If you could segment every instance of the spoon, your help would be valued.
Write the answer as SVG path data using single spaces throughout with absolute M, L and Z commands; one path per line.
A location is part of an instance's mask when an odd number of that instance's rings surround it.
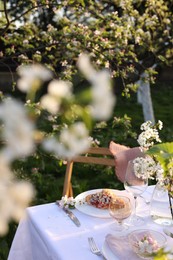
M 173 238 L 173 233 L 168 230 L 169 229 L 164 228 L 163 231 L 166 235 L 172 238 Z
M 146 204 L 150 204 L 150 200 L 146 198 L 141 195 L 138 196 L 140 197 L 144 200 Z

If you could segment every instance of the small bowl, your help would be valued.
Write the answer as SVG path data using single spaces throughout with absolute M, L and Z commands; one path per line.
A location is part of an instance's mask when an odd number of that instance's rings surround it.
M 148 259 L 153 258 L 153 254 L 157 253 L 159 250 L 165 246 L 167 240 L 165 236 L 161 233 L 157 231 L 144 229 L 139 229 L 141 230 L 136 230 L 132 232 L 128 235 L 129 243 L 133 251 L 139 256 L 144 259 Z

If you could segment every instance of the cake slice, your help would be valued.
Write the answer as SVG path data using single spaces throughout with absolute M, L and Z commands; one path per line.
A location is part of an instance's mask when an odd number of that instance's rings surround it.
M 116 196 L 114 192 L 108 189 L 104 189 L 99 192 L 95 192 L 97 193 L 90 194 L 85 197 L 85 200 L 87 204 L 95 207 L 101 209 L 107 209 L 109 208 L 109 204 L 112 198 Z

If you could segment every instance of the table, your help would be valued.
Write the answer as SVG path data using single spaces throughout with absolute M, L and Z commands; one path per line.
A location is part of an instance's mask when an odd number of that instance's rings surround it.
M 111 233 L 111 224 L 115 221 L 111 218 L 106 219 L 98 218 L 84 214 L 76 209 L 73 210 L 74 214 L 77 216 L 81 223 L 81 227 L 76 227 L 72 221 L 68 217 L 63 210 L 54 203 L 51 203 L 42 205 L 30 207 L 26 209 L 26 217 L 20 221 L 9 253 L 8 260 L 82 260 L 95 260 L 99 259 L 99 256 L 92 254 L 89 248 L 88 241 L 88 236 L 93 236 L 100 248 L 102 248 L 106 234 Z M 145 203 L 144 199 L 139 197 L 138 200 L 137 213 L 145 218 L 146 220 L 144 228 L 150 228 L 162 231 L 162 227 L 154 223 L 149 216 L 149 206 Z M 145 197 L 150 199 L 154 186 L 149 186 L 143 195 Z M 168 237 L 168 242 L 169 244 L 173 243 L 172 239 Z

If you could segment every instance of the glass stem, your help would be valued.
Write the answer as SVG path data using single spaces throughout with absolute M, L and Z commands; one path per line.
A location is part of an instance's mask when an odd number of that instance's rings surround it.
M 134 212 L 135 217 L 136 216 L 136 212 L 137 204 L 137 196 L 134 196 L 135 203 Z
M 117 220 L 118 223 L 121 227 L 122 225 L 122 221 L 121 220 Z
M 173 210 L 172 201 L 172 197 L 168 192 L 169 201 L 170 209 L 172 218 L 173 220 Z

